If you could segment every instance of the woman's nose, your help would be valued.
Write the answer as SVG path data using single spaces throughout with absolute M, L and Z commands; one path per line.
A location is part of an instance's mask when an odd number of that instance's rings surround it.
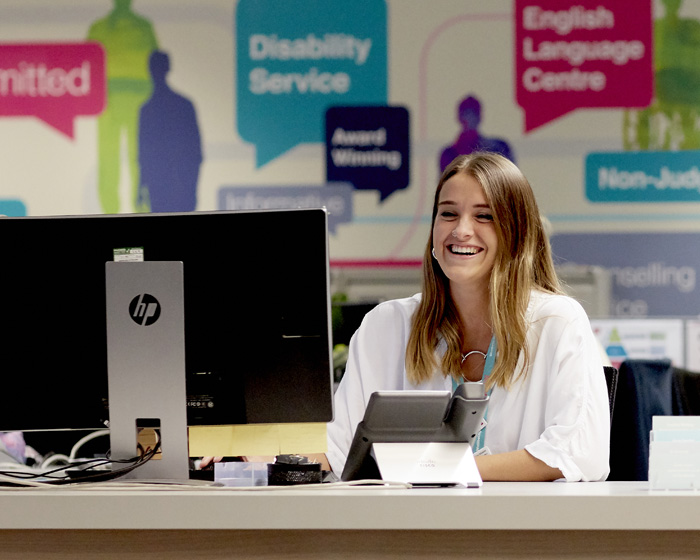
M 452 236 L 456 239 L 463 240 L 472 236 L 473 234 L 473 224 L 471 218 L 466 217 L 461 219 L 460 219 L 455 228 L 452 232 Z

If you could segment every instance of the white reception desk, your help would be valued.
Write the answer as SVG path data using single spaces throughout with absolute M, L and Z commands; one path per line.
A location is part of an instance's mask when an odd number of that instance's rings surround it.
M 85 558 L 267 558 L 451 558 L 472 556 L 478 558 L 685 558 L 700 557 L 700 491 L 649 491 L 647 483 L 487 483 L 477 490 L 455 489 L 289 489 L 246 492 L 224 489 L 40 489 L 0 490 L 0 558 L 50 558 L 54 560 Z

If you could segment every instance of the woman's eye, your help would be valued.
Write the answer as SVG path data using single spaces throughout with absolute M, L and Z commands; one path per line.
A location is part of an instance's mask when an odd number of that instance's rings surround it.
M 451 211 L 444 211 L 439 215 L 444 218 L 452 218 L 456 217 L 456 213 Z
M 477 220 L 484 222 L 492 222 L 493 220 L 493 215 L 491 214 L 485 213 L 481 213 L 476 216 Z

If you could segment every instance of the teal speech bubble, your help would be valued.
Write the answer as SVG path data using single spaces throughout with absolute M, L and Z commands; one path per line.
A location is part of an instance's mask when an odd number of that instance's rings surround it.
M 586 185 L 586 196 L 591 202 L 615 203 L 700 202 L 700 150 L 683 150 L 678 152 L 656 151 L 626 152 L 600 152 L 588 154 L 585 162 Z
M 14 217 L 25 216 L 27 215 L 27 210 L 25 205 L 23 201 L 16 199 L 0 199 L 0 216 L 10 216 Z
M 284 0 L 241 0 L 237 5 L 235 26 L 237 70 L 237 124 L 240 137 L 256 145 L 256 164 L 259 168 L 300 143 L 324 141 L 324 121 L 326 108 L 333 105 L 358 105 L 387 104 L 387 12 L 385 0 Z

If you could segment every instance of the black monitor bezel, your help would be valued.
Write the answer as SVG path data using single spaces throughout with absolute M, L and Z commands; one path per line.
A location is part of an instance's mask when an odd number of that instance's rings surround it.
M 304 209 L 194 212 L 184 213 L 10 217 L 0 219 L 0 235 L 16 248 L 4 253 L 5 281 L 0 278 L 0 290 L 7 285 L 13 269 L 13 258 L 35 266 L 36 278 L 28 278 L 27 292 L 51 292 L 52 282 L 63 282 L 73 299 L 82 287 L 95 299 L 95 282 L 104 286 L 104 261 L 93 263 L 99 268 L 101 281 L 91 267 L 86 279 L 84 271 L 71 276 L 66 271 L 83 259 L 99 260 L 88 254 L 102 230 L 127 229 L 128 224 L 136 224 L 147 233 L 145 260 L 182 260 L 181 250 L 186 236 L 206 253 L 212 244 L 220 246 L 221 258 L 236 260 L 236 276 L 257 283 L 269 292 L 269 301 L 258 290 L 250 298 L 258 298 L 262 314 L 271 314 L 275 317 L 245 317 L 246 329 L 239 330 L 251 352 L 258 352 L 262 372 L 266 363 L 277 368 L 275 372 L 263 372 L 270 377 L 286 368 L 299 377 L 319 367 L 327 372 L 306 405 L 287 384 L 270 395 L 261 394 L 264 386 L 246 388 L 246 399 L 240 403 L 245 412 L 237 417 L 188 418 L 189 425 L 210 425 L 279 422 L 326 422 L 332 420 L 332 371 L 327 214 L 324 208 Z M 27 344 L 25 362 L 5 359 L 4 394 L 11 406 L 0 407 L 0 431 L 80 430 L 104 428 L 108 415 L 106 368 L 106 343 L 97 350 L 89 342 L 103 337 L 105 310 L 80 308 L 83 302 L 74 301 L 76 312 L 84 313 L 99 334 L 84 341 L 85 332 L 75 334 L 75 347 L 62 353 L 53 363 L 41 352 L 48 346 L 54 352 L 61 346 L 46 342 L 47 334 L 38 326 L 34 333 L 18 315 L 25 310 L 41 320 L 41 306 L 29 300 L 24 307 L 6 301 L 8 328 L 16 327 L 20 337 L 37 336 L 34 353 Z M 55 420 L 29 421 L 31 408 L 66 396 L 55 387 L 71 384 L 78 388 L 89 385 L 84 395 L 65 404 L 65 411 L 74 406 L 77 414 L 56 415 Z M 256 342 L 253 332 L 268 328 L 271 323 L 281 332 L 313 335 L 308 338 L 286 339 L 270 349 Z M 75 375 L 69 362 L 82 354 L 89 354 L 98 365 L 92 374 Z M 290 415 L 266 418 L 278 401 L 291 396 L 297 407 Z M 118 242 L 106 240 L 110 249 L 144 245 L 138 236 L 123 235 Z M 274 353 L 291 348 L 287 364 L 276 362 Z M 280 262 L 279 268 L 260 264 L 264 258 L 274 259 L 276 251 Z M 188 303 L 188 264 L 184 258 L 186 312 Z M 52 364 L 54 371 L 38 374 L 39 364 Z M 301 393 L 312 390 L 303 381 L 293 386 Z M 312 364 L 305 358 L 310 355 L 321 356 L 322 364 Z M 57 231 L 70 225 L 75 231 L 64 237 Z M 27 293 L 9 294 L 6 298 L 27 297 Z M 282 257 L 280 251 L 294 252 L 294 257 Z M 56 336 L 66 340 L 60 328 L 55 328 Z M 245 404 L 251 398 L 257 413 Z M 313 305 L 305 306 L 306 297 L 313 299 Z M 270 379 L 265 379 L 264 387 L 270 388 Z M 67 313 L 71 308 L 68 303 L 62 310 Z M 155 239 L 161 247 L 154 251 Z M 247 303 L 246 294 L 239 294 Z M 191 376 L 188 370 L 188 388 Z

